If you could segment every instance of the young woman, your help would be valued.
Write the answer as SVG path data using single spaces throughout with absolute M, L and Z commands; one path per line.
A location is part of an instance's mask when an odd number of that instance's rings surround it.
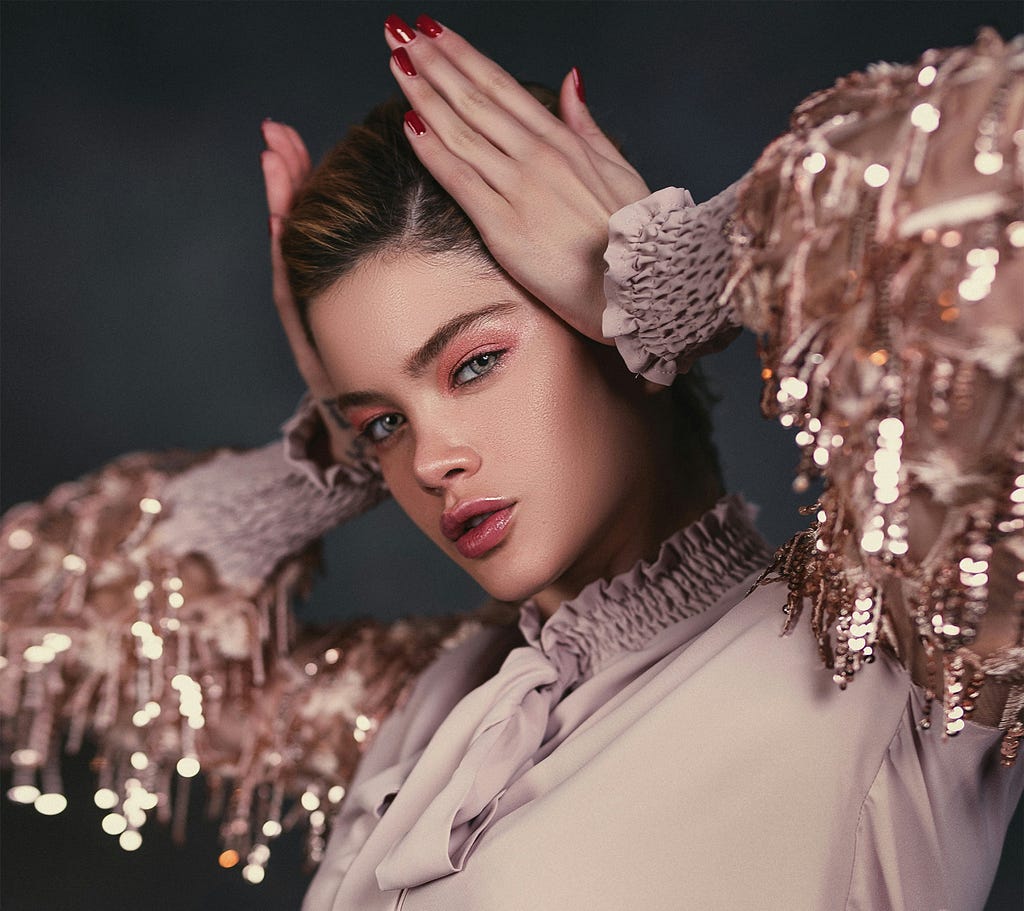
M 1021 773 L 995 768 L 1017 634 L 1012 577 L 1019 571 L 1014 432 L 1020 427 L 1019 363 L 1020 171 L 1013 158 L 1022 101 L 1014 50 L 988 37 L 974 49 L 858 80 L 808 104 L 748 180 L 736 227 L 734 192 L 697 212 L 683 194 L 659 194 L 613 218 L 605 308 L 600 260 L 608 215 L 647 193 L 642 181 L 592 124 L 571 77 L 561 89 L 561 122 L 450 31 L 424 18 L 420 35 L 392 20 L 395 75 L 418 113 L 383 108 L 338 148 L 287 212 L 309 165 L 295 133 L 271 123 L 265 165 L 275 241 L 281 237 L 298 313 L 277 267 L 277 299 L 299 363 L 325 413 L 335 465 L 307 463 L 340 514 L 371 502 L 385 484 L 417 524 L 500 601 L 522 602 L 518 630 L 500 625 L 472 636 L 431 666 L 380 729 L 353 782 L 307 906 L 316 907 L 974 907 L 982 903 Z M 817 528 L 786 553 L 786 582 L 746 594 L 770 557 L 739 501 L 721 500 L 703 415 L 690 390 L 658 391 L 662 384 L 731 330 L 738 308 L 718 297 L 731 274 L 746 317 L 768 335 L 768 380 L 779 410 L 806 434 L 809 462 L 831 473 Z M 792 619 L 808 594 L 819 639 L 777 637 L 787 600 Z M 957 743 L 919 732 L 929 686 L 943 694 L 942 724 Z M 195 547 L 195 513 L 180 507 L 161 524 L 165 538 Z M 825 685 L 818 654 L 831 640 L 840 683 L 877 657 L 844 693 Z M 416 167 L 402 135 L 476 222 L 486 249 L 456 205 Z M 318 442 L 312 413 L 292 426 L 292 448 Z M 242 535 L 219 562 L 245 579 Z M 728 242 L 746 241 L 740 272 L 730 272 Z M 944 315 L 972 303 L 975 326 Z M 938 132 L 955 110 L 969 127 Z M 973 143 L 973 173 L 956 156 Z M 971 433 L 950 433 L 949 409 Z M 180 505 L 172 484 L 160 500 Z
M 973 49 L 925 58 L 919 66 L 855 79 L 798 110 L 794 132 L 769 149 L 745 185 L 735 234 L 750 249 L 723 302 L 730 266 L 723 232 L 736 204 L 734 191 L 695 214 L 684 194 L 660 194 L 615 216 L 603 275 L 604 226 L 612 212 L 647 192 L 641 180 L 589 119 L 573 73 L 561 87 L 561 120 L 451 31 L 424 16 L 418 32 L 389 19 L 394 74 L 414 109 L 404 119 L 411 146 L 474 221 L 497 263 L 435 207 L 433 186 L 421 176 L 385 170 L 398 119 L 372 116 L 310 179 L 282 235 L 289 276 L 345 425 L 367 442 L 393 495 L 423 530 L 499 600 L 522 603 L 519 627 L 526 641 L 493 669 L 496 633 L 474 637 L 426 671 L 403 710 L 392 715 L 360 768 L 306 907 L 756 907 L 973 907 L 984 901 L 988 831 L 1004 828 L 1022 781 L 994 768 L 997 734 L 965 718 L 1010 728 L 1003 758 L 1015 756 L 1020 721 L 1005 716 L 1006 688 L 981 689 L 986 667 L 1012 687 L 1020 622 L 1022 418 L 1020 391 L 1022 183 L 1018 163 L 1024 84 L 1015 74 L 1022 52 L 985 33 Z M 767 555 L 738 502 L 715 498 L 713 459 L 693 433 L 693 412 L 611 360 L 603 336 L 614 337 L 631 370 L 666 385 L 743 312 L 766 336 L 768 387 L 781 414 L 802 429 L 811 461 L 830 478 L 815 530 L 785 558 L 792 614 L 810 597 L 821 651 L 834 657 L 838 688 L 824 693 L 813 643 L 778 639 L 783 585 L 747 593 Z M 942 730 L 960 736 L 956 760 L 936 735 L 919 735 L 929 686 L 943 695 Z M 934 384 L 968 382 L 959 405 Z M 938 132 L 957 109 L 969 124 Z M 378 155 L 359 143 L 377 131 Z M 846 688 L 863 662 L 878 664 Z M 805 792 L 778 786 L 789 775 Z

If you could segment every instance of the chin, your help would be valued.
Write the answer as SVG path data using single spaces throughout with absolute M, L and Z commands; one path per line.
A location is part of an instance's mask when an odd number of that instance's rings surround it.
M 533 597 L 551 585 L 558 577 L 559 573 L 547 567 L 517 565 L 513 561 L 501 562 L 501 553 L 494 553 L 494 565 L 468 565 L 464 562 L 459 563 L 491 597 L 499 601 L 512 603 L 525 601 Z
M 522 586 L 503 581 L 495 583 L 477 578 L 476 580 L 490 597 L 500 602 L 513 603 L 525 602 L 542 590 L 542 587 Z

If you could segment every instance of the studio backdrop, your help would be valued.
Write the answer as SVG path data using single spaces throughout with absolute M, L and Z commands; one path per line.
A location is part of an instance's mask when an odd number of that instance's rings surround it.
M 455 28 L 521 78 L 557 85 L 572 65 L 581 68 L 592 110 L 653 187 L 685 186 L 701 201 L 741 176 L 803 97 L 876 60 L 910 61 L 930 47 L 969 43 L 984 23 L 1011 37 L 1022 25 L 1018 2 L 821 3 L 439 2 L 427 9 L 375 3 L 29 3 L 4 3 L 2 41 L 2 418 L 2 506 L 42 497 L 54 486 L 127 451 L 259 445 L 273 438 L 303 392 L 270 298 L 266 216 L 259 165 L 261 120 L 269 116 L 296 126 L 317 158 L 375 103 L 395 93 L 382 26 L 391 11 L 411 21 L 422 11 Z M 217 867 L 216 825 L 204 822 L 198 798 L 184 849 L 149 822 L 142 848 L 129 856 L 100 831 L 86 758 L 66 763 L 72 805 L 56 819 L 4 802 L 0 902 L 6 910 L 297 908 L 306 884 L 297 843 L 283 838 L 259 887 Z M 383 617 L 475 606 L 479 591 L 389 504 L 327 540 L 325 576 L 301 615 L 324 620 L 367 614 Z M 796 509 L 810 497 L 791 492 L 797 453 L 789 433 L 759 417 L 759 370 L 752 336 L 706 361 L 718 397 L 715 424 L 728 486 L 762 507 L 762 531 L 778 544 L 804 524 Z M 1017 820 L 990 909 L 1021 907 L 1020 821 Z

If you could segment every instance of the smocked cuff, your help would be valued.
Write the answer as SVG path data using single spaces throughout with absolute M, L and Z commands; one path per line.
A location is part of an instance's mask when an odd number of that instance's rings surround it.
M 668 187 L 615 213 L 609 221 L 609 244 L 604 257 L 608 267 L 605 278 L 606 307 L 602 326 L 604 337 L 613 339 L 629 369 L 656 383 L 669 386 L 678 374 L 686 372 L 698 356 L 721 348 L 735 336 L 739 323 L 735 309 L 721 298 L 731 269 L 732 251 L 727 229 L 736 206 L 737 183 L 698 207 L 686 189 Z
M 375 460 L 364 458 L 353 464 L 332 461 L 327 462 L 313 453 L 313 444 L 316 439 L 328 433 L 319 410 L 311 394 L 307 391 L 299 402 L 295 412 L 281 427 L 285 462 L 297 473 L 303 476 L 319 489 L 326 493 L 343 484 L 359 484 L 374 483 L 384 486 Z

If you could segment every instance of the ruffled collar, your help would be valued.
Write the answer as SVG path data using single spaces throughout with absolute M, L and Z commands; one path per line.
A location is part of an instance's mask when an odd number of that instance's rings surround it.
M 562 604 L 546 623 L 532 600 L 521 607 L 519 626 L 528 644 L 538 649 L 558 666 L 575 665 L 567 674 L 578 683 L 594 675 L 624 653 L 640 651 L 663 630 L 681 620 L 700 615 L 717 602 L 732 587 L 766 565 L 772 551 L 754 525 L 754 509 L 739 496 L 733 495 L 721 498 L 713 509 L 663 542 L 657 557 L 651 564 L 641 560 L 632 569 L 608 580 L 598 579 L 584 588 L 577 597 Z
M 532 767 L 547 734 L 551 715 L 563 696 L 627 653 L 676 648 L 699 633 L 733 602 L 724 595 L 767 563 L 771 552 L 753 525 L 752 512 L 740 498 L 726 497 L 701 519 L 667 539 L 654 563 L 643 563 L 609 581 L 593 582 L 543 624 L 535 604 L 522 607 L 520 625 L 528 644 L 511 650 L 497 674 L 464 697 L 448 715 L 411 767 L 373 836 L 386 849 L 374 872 L 382 891 L 410 888 L 460 871 L 479 837 L 496 817 L 499 802 L 511 784 Z M 671 642 L 658 640 L 663 632 Z

